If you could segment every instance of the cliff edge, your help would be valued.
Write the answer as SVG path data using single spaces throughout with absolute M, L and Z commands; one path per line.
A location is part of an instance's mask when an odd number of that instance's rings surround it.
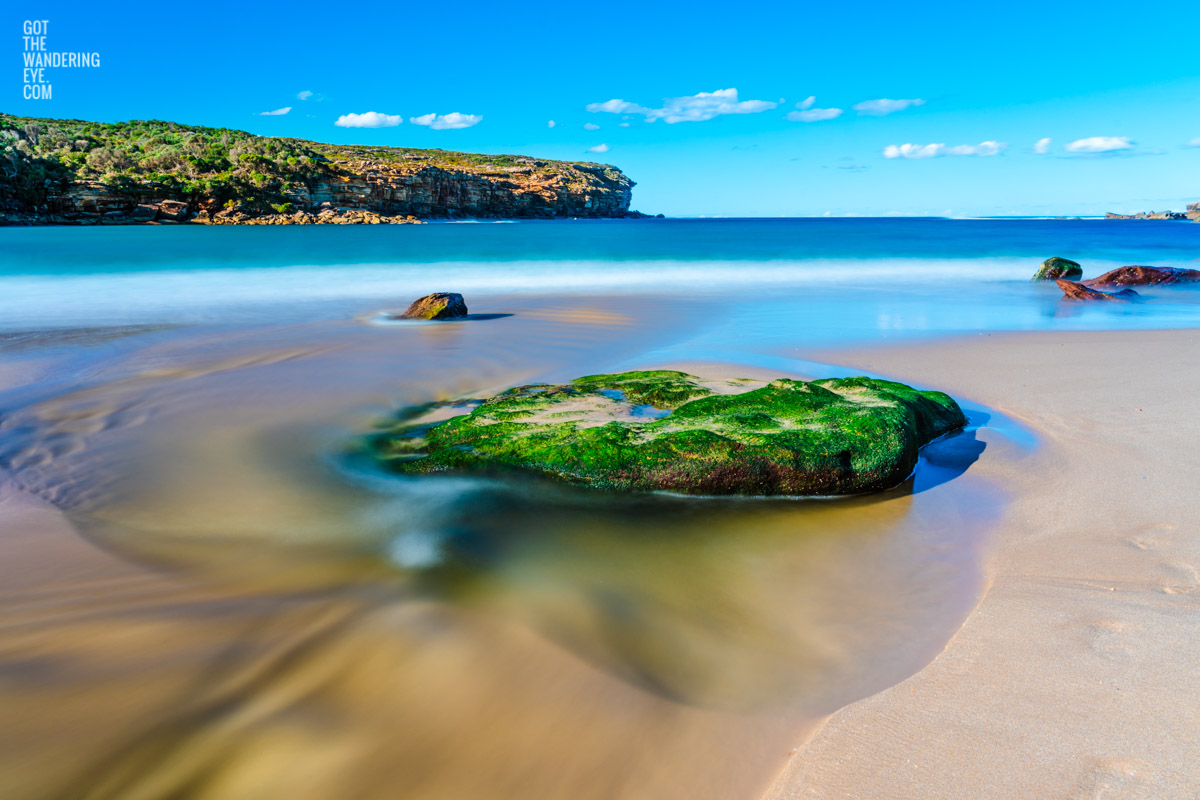
M 406 222 L 442 218 L 615 218 L 644 216 L 629 209 L 634 182 L 615 167 L 598 163 L 561 161 L 513 155 L 481 155 L 440 150 L 327 144 L 291 138 L 261 137 L 242 131 L 200 127 L 157 121 L 113 123 L 27 118 L 0 114 L 0 224 L 73 224 L 159 222 L 257 223 L 368 222 Z

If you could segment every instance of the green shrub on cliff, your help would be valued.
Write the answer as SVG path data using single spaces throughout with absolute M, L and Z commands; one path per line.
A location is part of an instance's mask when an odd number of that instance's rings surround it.
M 528 175 L 549 173 L 555 192 L 564 188 L 580 196 L 588 194 L 597 178 L 632 186 L 620 171 L 607 165 L 546 160 L 514 155 L 490 155 L 407 148 L 325 144 L 290 138 L 262 137 L 232 129 L 182 125 L 156 120 L 103 123 L 74 120 L 35 119 L 0 114 L 0 211 L 36 212 L 74 182 L 97 182 L 119 194 L 127 194 L 131 202 L 148 194 L 164 199 L 187 200 L 195 210 L 236 207 L 251 215 L 277 213 L 280 207 L 305 208 L 312 189 L 356 178 L 363 171 L 377 170 L 408 173 L 429 168 L 468 172 L 490 181 L 510 183 Z
M 98 181 L 118 190 L 132 190 L 145 181 L 162 185 L 167 195 L 181 198 L 211 198 L 219 204 L 230 199 L 241 205 L 264 208 L 289 201 L 286 186 L 303 184 L 324 174 L 324 158 L 301 140 L 258 137 L 242 131 L 186 126 L 153 120 L 106 124 L 71 120 L 33 120 L 0 114 L 0 132 L 4 146 L 4 171 L 0 178 L 0 199 L 7 195 L 31 205 L 46 201 L 46 181 Z

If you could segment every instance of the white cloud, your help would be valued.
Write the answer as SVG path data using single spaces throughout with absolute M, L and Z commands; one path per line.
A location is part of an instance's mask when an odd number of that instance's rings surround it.
M 463 114 L 456 111 L 445 115 L 440 115 L 432 113 L 416 117 L 410 117 L 409 121 L 414 124 L 427 126 L 434 130 L 453 129 L 461 129 L 471 127 L 482 121 L 482 115 Z
M 921 159 L 948 156 L 994 156 L 1005 150 L 1008 144 L 991 140 L 982 142 L 978 145 L 966 145 L 948 146 L 942 143 L 937 143 L 922 145 L 908 143 L 900 145 L 889 145 L 882 151 L 885 158 Z
M 619 122 L 619 127 L 626 128 L 630 127 L 630 123 L 628 122 L 621 122 L 620 124 Z
M 812 122 L 828 120 L 836 118 L 842 114 L 843 110 L 839 108 L 809 108 L 804 110 L 792 111 L 785 115 L 786 120 L 794 122 Z
M 556 126 L 556 122 L 554 120 L 550 120 L 546 123 L 548 128 L 553 128 Z
M 1038 140 L 1033 147 L 1033 151 L 1035 154 L 1044 155 L 1049 153 L 1052 141 L 1050 137 L 1046 137 Z
M 339 116 L 335 122 L 335 126 L 350 128 L 370 128 L 393 127 L 401 124 L 403 120 L 402 115 L 390 115 L 374 111 L 370 111 L 361 114 L 353 113 Z
M 816 99 L 815 96 L 810 96 L 804 100 L 800 102 L 796 103 L 796 108 L 802 110 L 811 108 L 814 104 Z
M 586 110 L 593 113 L 633 114 L 642 116 L 648 123 L 663 118 L 668 124 L 691 121 L 706 121 L 722 115 L 759 113 L 777 107 L 780 103 L 760 100 L 739 100 L 737 89 L 732 88 L 707 92 L 701 92 L 691 96 L 666 98 L 661 108 L 650 108 L 618 99 L 586 105 Z
M 904 110 L 913 107 L 923 105 L 926 101 L 920 98 L 910 99 L 891 99 L 884 98 L 880 99 L 864 101 L 852 106 L 860 115 L 881 116 Z
M 292 107 L 285 107 L 270 111 L 260 112 L 259 115 L 268 116 L 285 115 L 289 113 L 292 109 Z
M 624 113 L 629 112 L 639 114 L 645 114 L 652 113 L 650 109 L 619 99 L 614 99 L 601 103 L 591 103 L 586 106 L 586 110 L 593 113 L 603 112 L 608 113 Z
M 594 123 L 589 122 L 583 125 L 584 129 L 591 131 L 599 130 L 600 126 Z
M 1104 137 L 1090 137 L 1074 141 L 1066 145 L 1066 151 L 1073 153 L 1101 153 L 1125 151 L 1134 149 L 1134 143 L 1127 137 Z
M 610 148 L 607 144 L 602 144 L 588 148 L 588 152 L 595 153 L 604 153 L 608 152 Z
M 304 101 L 312 97 L 314 93 L 308 90 L 305 90 L 300 92 L 296 95 L 297 99 Z
M 1193 139 L 1186 143 L 1185 147 L 1194 148 L 1200 148 L 1200 137 L 1198 137 Z

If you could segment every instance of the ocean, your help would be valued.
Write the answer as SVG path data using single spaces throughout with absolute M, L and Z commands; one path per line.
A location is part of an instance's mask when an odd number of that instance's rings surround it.
M 369 303 L 402 303 L 432 291 L 459 291 L 470 299 L 523 295 L 657 295 L 669 299 L 725 299 L 737 325 L 762 320 L 763 333 L 787 331 L 828 342 L 987 330 L 1177 327 L 1196 324 L 1197 294 L 1155 289 L 1153 306 L 1109 306 L 1102 309 L 1063 309 L 1053 286 L 1030 286 L 1028 280 L 1042 260 L 1055 254 L 1081 262 L 1088 277 L 1124 264 L 1200 266 L 1200 224 L 1087 220 L 848 219 L 708 219 L 429 224 L 418 226 L 326 226 L 11 228 L 0 230 L 0 289 L 7 302 L 0 329 L 178 323 L 233 323 L 332 319 L 359 312 Z

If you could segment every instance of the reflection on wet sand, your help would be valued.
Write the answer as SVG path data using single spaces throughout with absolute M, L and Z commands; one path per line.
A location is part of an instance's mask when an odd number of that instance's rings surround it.
M 129 354 L 90 385 L 9 400 L 0 443 L 9 473 L 1 507 L 17 532 L 2 539 L 6 603 L 0 621 L 0 796 L 18 798 L 463 798 L 719 798 L 751 796 L 765 785 L 820 716 L 913 673 L 935 655 L 977 600 L 979 541 L 1001 502 L 992 489 L 962 472 L 983 448 L 970 433 L 931 447 L 915 481 L 883 496 L 831 502 L 697 500 L 669 497 L 616 498 L 534 482 L 446 478 L 400 479 L 373 473 L 344 444 L 391 400 L 413 402 L 575 370 L 608 368 L 666 331 L 599 311 L 552 308 L 484 326 L 371 329 L 358 323 L 223 340 L 226 351 L 180 337 Z

